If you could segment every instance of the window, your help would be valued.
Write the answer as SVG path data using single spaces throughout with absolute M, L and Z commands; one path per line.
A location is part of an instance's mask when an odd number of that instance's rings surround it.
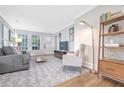
M 32 50 L 39 50 L 40 48 L 40 36 L 34 35 L 32 35 Z
M 18 42 L 17 40 L 19 48 L 22 50 L 20 51 L 24 51 L 28 50 L 28 35 L 24 34 L 18 34 Z
M 73 27 L 69 29 L 69 40 L 70 42 L 74 41 L 74 27 Z

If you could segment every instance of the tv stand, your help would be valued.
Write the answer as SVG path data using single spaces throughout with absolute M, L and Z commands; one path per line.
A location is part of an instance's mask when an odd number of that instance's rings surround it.
M 54 56 L 60 59 L 62 59 L 64 54 L 68 53 L 66 51 L 58 50 L 54 50 Z

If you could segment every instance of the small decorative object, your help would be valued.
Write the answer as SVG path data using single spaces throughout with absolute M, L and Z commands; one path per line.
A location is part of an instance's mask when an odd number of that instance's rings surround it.
M 124 47 L 124 43 L 120 43 L 119 45 L 120 47 Z
M 108 32 L 109 33 L 113 32 L 117 32 L 119 29 L 118 24 L 113 24 L 113 25 L 109 27 Z

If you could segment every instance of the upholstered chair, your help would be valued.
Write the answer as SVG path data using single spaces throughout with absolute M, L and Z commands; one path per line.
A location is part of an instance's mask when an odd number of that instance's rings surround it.
M 82 63 L 83 65 L 84 58 L 85 46 L 86 48 L 85 44 L 81 44 L 80 47 L 79 51 L 79 55 L 77 55 L 74 53 L 68 53 L 64 55 L 63 56 L 62 62 L 63 66 L 63 71 L 65 68 L 65 66 L 78 67 L 80 68 L 80 72 L 81 74 Z

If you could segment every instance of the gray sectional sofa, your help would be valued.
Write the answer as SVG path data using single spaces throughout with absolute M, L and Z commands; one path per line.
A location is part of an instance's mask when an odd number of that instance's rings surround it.
M 0 48 L 0 74 L 2 74 L 10 72 L 15 72 L 16 71 L 29 69 L 30 59 L 30 54 L 28 53 L 24 54 L 20 53 L 22 54 L 16 54 L 13 49 L 12 47 L 2 47 L 4 48 Z

